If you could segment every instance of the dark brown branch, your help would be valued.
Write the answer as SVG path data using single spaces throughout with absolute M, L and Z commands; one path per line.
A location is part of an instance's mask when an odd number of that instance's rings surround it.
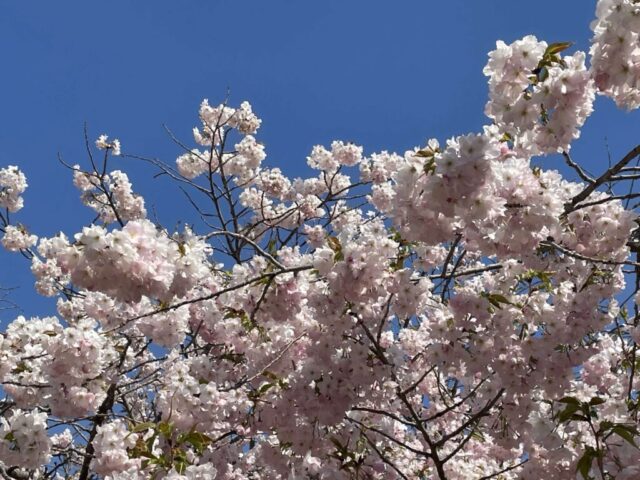
M 112 384 L 107 391 L 106 397 L 93 418 L 93 425 L 87 444 L 85 451 L 83 462 L 78 479 L 81 480 L 87 480 L 89 476 L 89 470 L 90 464 L 95 452 L 93 441 L 97 433 L 98 427 L 104 423 L 107 414 L 113 406 L 115 400 L 116 384 Z
M 587 199 L 598 188 L 609 181 L 625 167 L 630 162 L 640 154 L 640 145 L 638 145 L 624 156 L 620 161 L 610 168 L 594 181 L 590 184 L 565 205 L 565 214 L 566 214 L 574 210 L 577 205 Z
M 573 160 L 568 152 L 564 151 L 563 150 L 562 154 L 564 158 L 567 165 L 574 169 L 580 178 L 590 184 L 596 182 L 593 178 L 589 176 L 581 166 Z

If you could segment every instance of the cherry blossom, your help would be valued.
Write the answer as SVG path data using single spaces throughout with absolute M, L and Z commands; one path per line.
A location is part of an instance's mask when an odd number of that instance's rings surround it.
M 39 295 L 54 297 L 56 308 L 50 317 L 16 317 L 0 335 L 0 475 L 6 478 L 299 480 L 342 479 L 636 479 L 640 474 L 638 345 L 640 340 L 639 237 L 635 181 L 640 145 L 592 176 L 570 157 L 570 147 L 592 110 L 596 89 L 626 109 L 638 107 L 637 63 L 638 9 L 632 0 L 599 0 L 590 57 L 567 42 L 547 43 L 530 35 L 509 44 L 499 41 L 487 62 L 489 124 L 479 131 L 428 142 L 402 152 L 367 152 L 366 147 L 339 140 L 309 147 L 307 177 L 292 178 L 272 164 L 258 133 L 262 122 L 248 102 L 201 103 L 192 141 L 176 139 L 172 164 L 136 155 L 126 160 L 145 159 L 155 174 L 179 184 L 194 209 L 178 227 L 165 227 L 148 218 L 145 203 L 124 171 L 112 168 L 113 155 L 121 155 L 120 143 L 102 134 L 94 144 L 105 161 L 95 163 L 91 144 L 87 165 L 66 165 L 82 202 L 96 212 L 93 223 L 53 235 L 23 226 L 13 218 L 28 194 L 25 174 L 13 166 L 0 169 L 0 226 L 4 248 L 27 259 Z M 571 170 L 541 167 L 539 156 L 556 152 Z

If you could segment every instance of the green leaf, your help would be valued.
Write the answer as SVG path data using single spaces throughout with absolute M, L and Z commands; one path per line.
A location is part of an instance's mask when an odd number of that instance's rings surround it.
M 281 452 L 285 453 L 284 452 L 289 449 L 290 449 L 293 444 L 292 442 L 283 442 L 279 445 Z
M 347 457 L 349 452 L 347 448 L 341 444 L 341 443 L 337 438 L 332 436 L 331 438 L 330 436 L 330 441 L 333 443 L 337 450 L 340 456 L 343 458 Z
M 620 310 L 620 315 L 622 319 L 626 322 L 628 318 L 629 318 L 627 309 L 626 307 L 622 307 Z
M 276 381 L 280 380 L 280 377 L 276 374 L 268 370 L 264 370 L 262 373 L 262 375 L 274 381 Z
M 564 403 L 576 405 L 580 405 L 580 400 L 579 400 L 575 397 L 563 397 L 559 400 L 556 400 L 556 402 L 560 403 Z
M 551 56 L 555 55 L 569 48 L 573 45 L 573 42 L 556 42 L 558 43 L 553 43 L 548 46 L 544 54 L 544 57 Z
M 188 443 L 192 445 L 199 453 L 204 451 L 207 446 L 213 442 L 211 438 L 205 434 L 195 431 L 190 432 L 182 435 L 179 440 L 180 443 Z
M 258 392 L 261 396 L 264 392 L 265 393 L 275 385 L 272 383 L 266 383 L 259 388 Z
M 502 309 L 503 304 L 513 305 L 513 303 L 507 299 L 504 295 L 496 293 L 490 293 L 482 292 L 480 296 L 487 299 L 491 305 L 497 309 Z
M 26 362 L 22 361 L 21 361 L 16 364 L 16 366 L 11 371 L 12 374 L 17 374 L 25 372 L 30 372 L 32 371 L 30 367 L 28 366 Z
M 130 455 L 134 458 L 140 458 L 140 457 L 149 459 L 150 460 L 155 460 L 156 458 L 154 455 L 147 450 L 139 448 L 137 448 L 132 451 L 130 451 Z
M 170 423 L 166 422 L 162 422 L 158 424 L 157 429 L 164 437 L 169 438 L 172 436 L 173 430 L 173 425 Z
M 226 308 L 225 310 L 225 314 L 223 318 L 227 319 L 232 318 L 242 318 L 247 313 L 242 310 L 237 310 L 230 308 Z
M 580 473 L 585 480 L 590 480 L 593 478 L 589 474 L 594 457 L 595 458 L 596 454 L 595 450 L 589 446 L 578 462 L 576 470 Z
M 336 253 L 342 250 L 342 246 L 338 238 L 334 236 L 330 236 L 328 237 L 327 238 L 327 242 L 330 248 Z
M 586 415 L 577 414 L 573 414 L 569 419 L 569 420 L 576 421 L 582 421 L 587 422 L 589 421 L 589 417 Z
M 344 255 L 341 244 L 338 238 L 334 236 L 327 236 L 327 243 L 334 253 L 334 261 L 336 262 L 344 260 Z
M 267 246 L 267 250 L 271 255 L 275 255 L 277 253 L 276 246 L 276 240 L 277 239 L 273 238 L 268 242 Z
M 580 403 L 576 404 L 570 403 L 572 404 L 568 404 L 566 408 L 558 413 L 556 416 L 557 422 L 564 423 L 572 419 L 572 418 L 577 411 L 580 410 L 581 406 Z
M 149 452 L 153 450 L 153 446 L 158 436 L 157 432 L 156 432 L 147 439 L 145 444 L 146 446 L 146 451 L 150 451 Z
M 474 429 L 471 433 L 470 436 L 475 439 L 482 443 L 484 443 L 486 440 L 482 433 L 479 431 Z
M 495 301 L 499 303 L 509 304 L 513 304 L 503 295 L 495 293 L 490 295 L 490 299 Z
M 544 291 L 553 291 L 552 276 L 556 273 L 553 271 L 546 271 L 540 270 L 530 269 L 518 277 L 519 282 L 520 281 L 532 283 L 535 279 L 540 283 L 535 287 Z M 539 247 L 539 253 L 552 253 L 555 251 L 554 247 L 549 247 L 545 249 L 545 247 Z
M 423 167 L 423 170 L 425 174 L 430 175 L 434 174 L 436 170 L 436 164 L 435 159 L 432 158 L 425 162 L 425 163 Z
M 594 397 L 589 401 L 589 405 L 593 406 L 600 405 L 606 402 L 606 400 L 600 397 Z
M 404 267 L 405 261 L 408 257 L 408 253 L 401 251 L 403 250 L 402 248 L 400 252 L 395 260 L 390 263 L 390 267 L 393 272 L 403 269 Z
M 152 422 L 146 422 L 144 423 L 140 423 L 135 426 L 130 430 L 132 433 L 136 433 L 145 431 L 150 429 L 155 428 L 156 424 Z
M 623 439 L 636 448 L 638 448 L 635 442 L 635 435 L 639 435 L 636 429 L 632 427 L 621 424 L 618 424 L 613 427 L 611 431 Z
M 608 421 L 605 420 L 605 421 L 600 422 L 599 428 L 599 432 L 602 433 L 607 431 L 613 427 L 614 425 L 612 422 Z
M 514 140 L 513 136 L 507 132 L 505 132 L 501 138 L 500 141 L 503 142 L 509 142 Z
M 188 465 L 186 461 L 181 459 L 175 461 L 175 469 L 177 473 L 181 475 L 185 472 Z

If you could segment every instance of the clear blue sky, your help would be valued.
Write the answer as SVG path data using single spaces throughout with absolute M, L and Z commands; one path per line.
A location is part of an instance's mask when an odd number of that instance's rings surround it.
M 326 144 L 337 138 L 362 144 L 368 154 L 382 149 L 403 151 L 433 136 L 443 140 L 454 135 L 479 130 L 486 121 L 482 112 L 488 94 L 482 69 L 497 38 L 510 42 L 530 33 L 548 41 L 576 41 L 575 48 L 588 49 L 595 0 L 540 0 L 536 2 L 507 0 L 395 0 L 270 0 L 150 1 L 112 0 L 108 2 L 35 0 L 24 2 L 0 0 L 0 39 L 2 62 L 0 77 L 0 165 L 18 164 L 29 177 L 26 207 L 16 218 L 40 236 L 50 236 L 62 228 L 70 235 L 93 217 L 79 202 L 68 172 L 55 160 L 59 151 L 70 164 L 86 162 L 81 131 L 86 120 L 93 139 L 102 132 L 121 139 L 124 151 L 173 161 L 179 152 L 162 129 L 163 122 L 189 142 L 191 128 L 197 124 L 197 109 L 202 97 L 218 103 L 230 88 L 232 104 L 248 98 L 264 121 L 259 137 L 267 146 L 268 163 L 296 176 L 306 172 L 305 158 L 314 144 Z M 574 145 L 574 156 L 596 172 L 606 166 L 607 140 L 614 160 L 640 142 L 640 115 L 617 112 L 610 101 L 600 98 L 579 142 Z M 28 314 L 45 314 L 50 303 L 33 300 L 31 275 L 24 258 L 2 254 L 0 285 L 21 287 L 10 296 Z M 149 209 L 155 206 L 168 225 L 181 216 L 181 210 L 162 196 L 169 184 L 152 180 L 152 170 L 121 159 L 112 166 L 132 172 L 135 190 L 146 195 Z M 545 159 L 543 165 L 564 169 L 559 159 Z M 0 312 L 0 321 L 14 316 L 16 312 Z

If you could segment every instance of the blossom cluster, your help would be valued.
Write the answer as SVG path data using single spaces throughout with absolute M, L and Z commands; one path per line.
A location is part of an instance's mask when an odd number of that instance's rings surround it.
M 74 165 L 74 185 L 82 192 L 81 199 L 85 205 L 95 210 L 101 220 L 107 224 L 117 220 L 121 222 L 145 218 L 146 212 L 143 196 L 133 194 L 132 185 L 126 173 L 118 170 L 113 171 L 109 174 L 103 173 L 82 171 L 78 165 Z
M 50 452 L 50 442 L 47 432 L 47 414 L 43 412 L 25 412 L 19 409 L 15 409 L 9 418 L 0 418 L 0 456 L 5 464 L 32 469 L 37 468 L 48 461 Z
M 73 478 L 205 480 L 470 479 L 610 478 L 629 480 L 639 478 L 640 378 L 636 370 L 640 333 L 637 250 L 639 218 L 630 202 L 638 193 L 617 194 L 618 173 L 638 155 L 636 149 L 596 178 L 577 168 L 582 182 L 570 181 L 557 170 L 540 168 L 536 156 L 561 150 L 576 169 L 567 152 L 591 110 L 596 87 L 629 108 L 638 92 L 633 76 L 603 77 L 602 66 L 622 55 L 607 32 L 634 31 L 635 1 L 599 0 L 591 69 L 583 52 L 560 55 L 570 44 L 548 44 L 530 36 L 509 44 L 499 42 L 485 69 L 489 82 L 488 125 L 479 131 L 399 152 L 365 153 L 364 147 L 343 141 L 314 146 L 306 160 L 313 172 L 306 178 L 290 178 L 281 169 L 266 166 L 267 152 L 257 135 L 261 122 L 247 101 L 238 106 L 201 104 L 194 148 L 180 142 L 175 164 L 152 163 L 186 189 L 200 219 L 174 232 L 146 219 L 145 203 L 122 170 L 109 170 L 111 156 L 121 154 L 119 142 L 102 135 L 95 144 L 105 155 L 104 168 L 72 166 L 73 182 L 99 217 L 76 233 L 37 237 L 8 216 L 21 207 L 27 179 L 16 166 L 0 170 L 2 246 L 29 259 L 38 294 L 57 298 L 56 316 L 13 319 L 0 336 L 0 474 L 16 478 Z
M 591 27 L 594 33 L 593 43 L 590 51 L 593 74 L 597 88 L 602 93 L 612 98 L 619 107 L 631 110 L 640 107 L 640 6 L 636 0 L 600 0 L 597 5 L 596 13 L 597 19 L 593 21 Z
M 170 235 L 166 232 L 158 229 L 148 220 L 131 220 L 122 229 L 110 232 L 99 226 L 86 227 L 76 235 L 74 244 L 64 236 L 41 242 L 37 250 L 46 261 L 53 264 L 52 271 L 67 276 L 73 284 L 89 291 L 100 291 L 122 301 L 140 301 L 143 295 L 163 301 L 182 295 L 209 271 L 204 262 L 211 249 L 187 228 L 183 234 Z M 37 269 L 35 273 L 42 279 L 47 279 L 52 272 Z M 34 256 L 34 266 L 42 265 L 42 261 Z M 117 283 L 112 278 L 119 278 Z
M 4 168 L 0 169 L 0 207 L 6 209 L 10 212 L 15 212 L 19 210 L 23 207 L 24 202 L 21 196 L 27 188 L 26 176 L 15 166 L 9 166 Z
M 3 247 L 10 251 L 14 252 L 31 248 L 37 243 L 37 236 L 29 233 L 24 226 L 20 225 L 16 226 L 12 225 L 7 225 L 4 230 L 4 234 L 1 241 Z
M 500 133 L 514 140 L 517 151 L 532 155 L 545 154 L 569 149 L 570 143 L 579 136 L 579 129 L 591 113 L 595 94 L 594 83 L 585 65 L 585 54 L 581 52 L 563 57 L 558 53 L 568 45 L 556 44 L 549 45 L 533 36 L 527 36 L 507 46 L 503 41 L 497 42 L 497 49 L 489 54 L 490 59 L 483 72 L 489 77 L 490 99 L 484 111 L 499 128 Z

